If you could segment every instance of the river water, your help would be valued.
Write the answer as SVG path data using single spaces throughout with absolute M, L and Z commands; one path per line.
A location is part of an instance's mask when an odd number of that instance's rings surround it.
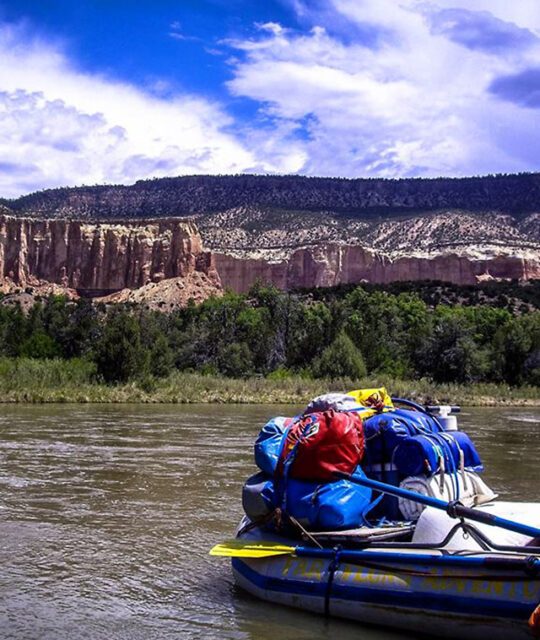
M 0 638 L 21 640 L 102 639 L 152 640 L 213 638 L 247 640 L 361 639 L 382 640 L 407 637 L 394 632 L 367 628 L 360 631 L 357 624 L 331 620 L 255 600 L 234 587 L 227 559 L 208 557 L 210 547 L 232 535 L 241 515 L 241 485 L 254 469 L 251 446 L 261 424 L 274 415 L 293 415 L 299 407 L 243 406 L 129 406 L 93 405 L 3 406 L 0 419 Z M 473 437 L 487 467 L 484 479 L 507 499 L 537 500 L 540 471 L 540 409 L 465 409 L 459 423 Z

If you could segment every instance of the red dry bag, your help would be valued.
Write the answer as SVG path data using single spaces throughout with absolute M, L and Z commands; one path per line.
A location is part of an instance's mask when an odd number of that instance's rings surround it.
M 335 480 L 333 473 L 337 471 L 352 474 L 362 458 L 364 445 L 364 436 L 361 417 L 357 412 L 337 412 L 330 410 L 305 415 L 289 427 L 276 471 L 278 476 L 282 476 L 287 465 L 287 477 L 311 481 L 324 481 Z

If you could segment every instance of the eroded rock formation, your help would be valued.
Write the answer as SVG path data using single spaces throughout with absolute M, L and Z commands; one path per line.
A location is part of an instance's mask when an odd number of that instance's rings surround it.
M 188 176 L 138 182 L 129 186 L 112 185 L 55 189 L 38 192 L 10 201 L 0 199 L 0 291 L 11 290 L 12 284 L 40 286 L 44 292 L 51 283 L 85 295 L 106 296 L 113 293 L 111 300 L 147 301 L 149 305 L 169 308 L 182 303 L 191 292 L 198 301 L 221 285 L 243 293 L 257 280 L 269 281 L 284 289 L 307 288 L 365 281 L 385 283 L 400 280 L 439 280 L 465 285 L 489 279 L 540 279 L 540 173 L 529 174 L 452 179 L 405 179 L 401 180 L 316 178 L 293 176 Z
M 460 284 L 474 284 L 485 279 L 513 279 L 522 280 L 540 278 L 540 257 L 537 252 L 532 251 L 509 255 L 501 254 L 479 257 L 472 254 L 441 253 L 432 255 L 412 255 L 393 258 L 387 254 L 368 250 L 360 246 L 322 244 L 317 246 L 298 249 L 282 260 L 242 257 L 220 253 L 215 254 L 215 263 L 223 286 L 238 292 L 245 292 L 257 280 L 271 282 L 283 289 L 307 288 L 332 286 L 343 283 L 358 283 L 364 281 L 382 283 L 397 281 L 438 280 Z
M 464 231 L 470 223 L 462 216 L 459 234 L 455 228 L 455 219 L 447 215 L 418 220 L 414 225 L 431 225 L 432 244 L 420 242 L 427 234 L 407 235 L 402 226 L 413 224 L 408 221 L 391 223 L 402 225 L 398 232 L 385 223 L 377 238 L 367 246 L 368 234 L 364 233 L 365 243 L 360 245 L 360 236 L 340 241 L 321 242 L 319 238 L 311 244 L 292 243 L 293 233 L 282 237 L 273 232 L 255 247 L 257 232 L 234 239 L 238 249 L 214 242 L 219 235 L 212 236 L 212 227 L 203 225 L 205 237 L 214 248 L 212 252 L 205 250 L 195 223 L 187 219 L 159 219 L 106 222 L 26 218 L 0 214 L 0 291 L 10 292 L 17 288 L 33 287 L 36 293 L 65 291 L 70 296 L 82 295 L 103 298 L 108 302 L 125 301 L 144 303 L 153 308 L 170 310 L 186 303 L 191 298 L 199 302 L 211 295 L 220 295 L 223 286 L 245 293 L 256 280 L 273 283 L 281 289 L 293 289 L 332 286 L 343 283 L 439 280 L 461 284 L 471 284 L 488 279 L 540 279 L 540 252 L 538 248 L 538 218 L 536 214 L 525 219 L 531 229 L 522 231 L 508 224 L 506 230 L 506 246 L 495 245 L 496 234 L 484 223 L 483 242 L 472 244 Z M 402 241 L 398 247 L 393 240 L 390 250 L 380 244 L 388 241 L 390 231 Z M 448 241 L 456 236 L 463 238 L 462 244 Z M 272 237 L 276 245 L 271 247 Z
M 157 282 L 151 282 L 136 289 L 127 288 L 97 299 L 101 302 L 108 303 L 122 303 L 126 302 L 145 305 L 148 309 L 170 312 L 186 305 L 190 299 L 197 304 L 204 301 L 210 296 L 220 296 L 224 293 L 218 282 L 209 278 L 205 273 L 194 271 L 185 276 L 167 279 Z
M 44 281 L 60 284 L 67 289 L 75 289 L 83 295 L 103 295 L 124 289 L 133 289 L 172 278 L 187 278 L 194 273 L 200 274 L 200 281 L 207 280 L 209 288 L 219 287 L 219 278 L 215 269 L 213 255 L 203 249 L 202 242 L 196 227 L 191 221 L 167 219 L 108 223 L 50 219 L 19 218 L 3 215 L 0 218 L 0 279 L 22 286 L 34 285 Z

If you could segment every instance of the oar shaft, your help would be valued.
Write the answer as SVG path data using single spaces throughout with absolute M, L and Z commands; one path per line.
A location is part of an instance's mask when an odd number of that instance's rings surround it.
M 344 562 L 380 562 L 396 564 L 463 567 L 480 567 L 499 570 L 515 570 L 540 571 L 540 559 L 536 558 L 472 557 L 467 556 L 388 552 L 382 552 L 363 550 L 341 550 L 339 554 L 340 560 Z M 327 548 L 320 549 L 311 547 L 295 547 L 294 554 L 299 557 L 312 557 L 333 558 L 336 554 L 336 550 Z
M 287 555 L 299 557 L 322 558 L 330 560 L 337 560 L 338 556 L 340 561 L 366 565 L 373 562 L 378 563 L 396 565 L 446 566 L 468 568 L 482 568 L 488 570 L 517 571 L 524 571 L 533 577 L 540 576 L 540 558 L 533 556 L 508 557 L 491 555 L 487 556 L 465 556 L 447 553 L 420 553 L 415 550 L 407 552 L 401 549 L 395 551 L 367 550 L 355 550 L 336 548 L 319 548 L 303 546 L 292 547 L 271 541 L 244 540 L 240 538 L 224 542 L 217 545 L 210 551 L 210 555 L 232 557 L 247 559 L 267 559 L 282 555 Z
M 485 524 L 502 528 L 528 536 L 535 538 L 540 537 L 540 529 L 512 521 L 488 512 L 459 505 L 452 506 L 456 513 L 455 517 L 461 517 Z
M 367 478 L 363 478 L 352 476 L 339 472 L 334 472 L 336 477 L 347 479 L 354 483 L 374 489 L 390 495 L 402 498 L 441 510 L 445 511 L 452 517 L 463 517 L 478 522 L 502 528 L 528 536 L 535 538 L 540 537 L 540 529 L 502 518 L 493 514 L 466 507 L 462 505 L 454 503 L 448 503 L 442 500 L 414 492 L 398 487 Z

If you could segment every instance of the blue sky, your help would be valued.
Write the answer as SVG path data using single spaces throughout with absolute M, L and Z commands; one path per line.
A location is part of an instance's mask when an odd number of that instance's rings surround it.
M 170 92 L 191 91 L 208 98 L 234 102 L 223 84 L 233 76 L 223 57 L 227 50 L 219 42 L 227 38 L 253 37 L 257 32 L 256 23 L 275 20 L 281 23 L 296 27 L 295 14 L 284 2 L 247 2 L 243 0 L 201 0 L 183 1 L 151 0 L 123 1 L 100 0 L 91 2 L 19 0 L 1 3 L 0 17 L 12 24 L 26 24 L 28 32 L 54 42 L 62 42 L 75 68 L 90 73 L 107 73 L 110 77 L 130 82 L 146 90 L 159 79 L 170 85 Z
M 538 170 L 540 162 L 540 3 L 535 0 L 264 0 L 134 1 L 0 0 L 0 196 L 14 196 L 41 188 L 75 184 L 130 183 L 142 178 L 199 173 L 296 173 L 313 175 L 397 177 L 476 174 Z

